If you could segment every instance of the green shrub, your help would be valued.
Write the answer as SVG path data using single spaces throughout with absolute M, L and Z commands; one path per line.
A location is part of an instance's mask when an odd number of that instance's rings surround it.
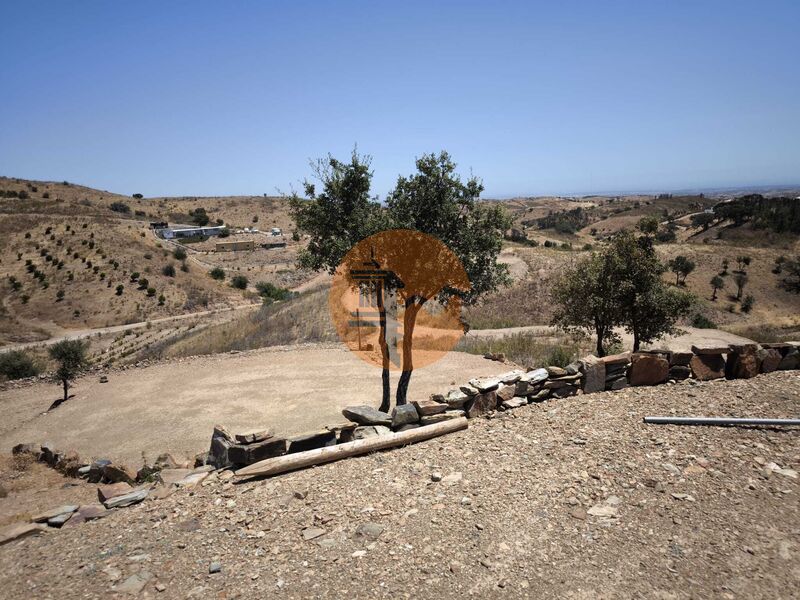
M 223 269 L 219 267 L 214 267 L 209 271 L 209 275 L 216 280 L 225 280 L 225 273 Z
M 124 213 L 130 213 L 131 211 L 130 207 L 125 203 L 119 201 L 115 201 L 110 205 L 110 209 L 115 212 Z
M 11 380 L 19 379 L 38 375 L 41 371 L 33 359 L 24 352 L 19 350 L 14 350 L 0 354 L 0 374 Z
M 691 323 L 693 327 L 703 329 L 716 329 L 717 325 L 705 316 L 697 312 L 692 319 Z
M 186 259 L 187 257 L 187 253 L 185 249 L 181 247 L 176 247 L 173 251 L 173 257 L 177 260 L 181 261 Z
M 552 366 L 565 367 L 573 361 L 574 357 L 574 353 L 568 349 L 562 346 L 555 346 L 547 358 L 547 365 Z
M 237 289 L 243 290 L 247 288 L 248 284 L 248 280 L 246 276 L 242 275 L 235 275 L 231 280 L 231 286 Z
M 287 289 L 278 287 L 271 283 L 262 281 L 255 284 L 256 289 L 264 301 L 281 301 L 286 300 L 292 297 L 292 292 Z
M 741 310 L 746 313 L 750 313 L 755 303 L 755 298 L 751 295 L 747 295 L 743 300 L 741 306 Z
M 176 272 L 173 264 L 166 264 L 162 269 L 162 273 L 164 276 L 171 277 L 175 277 Z

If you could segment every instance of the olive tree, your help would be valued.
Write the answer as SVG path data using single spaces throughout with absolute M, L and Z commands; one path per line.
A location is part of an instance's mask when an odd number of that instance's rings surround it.
M 57 361 L 58 365 L 56 372 L 56 377 L 61 381 L 63 388 L 63 399 L 58 400 L 51 405 L 50 409 L 54 408 L 62 403 L 67 401 L 70 381 L 74 380 L 77 376 L 88 364 L 87 354 L 88 344 L 80 340 L 63 340 L 49 347 L 49 355 L 51 359 Z
M 633 350 L 638 351 L 642 343 L 649 343 L 674 331 L 677 320 L 688 313 L 694 298 L 684 291 L 668 287 L 661 278 L 665 268 L 654 251 L 651 238 L 647 236 L 636 237 L 629 232 L 623 231 L 614 236 L 604 248 L 565 271 L 555 286 L 554 298 L 556 305 L 555 324 L 567 330 L 583 329 L 593 331 L 597 338 L 597 354 L 603 357 L 607 343 L 618 340 L 613 328 L 622 327 L 633 335 Z
M 711 300 L 714 301 L 716 300 L 718 290 L 725 288 L 725 281 L 720 275 L 714 275 L 710 281 L 711 286 L 713 291 Z
M 672 259 L 668 263 L 669 268 L 676 276 L 676 285 L 685 284 L 686 278 L 696 267 L 695 262 L 683 255 L 679 255 Z
M 438 154 L 426 154 L 416 160 L 417 172 L 408 177 L 400 176 L 393 190 L 389 193 L 386 203 L 389 219 L 393 227 L 418 231 L 435 237 L 454 253 L 461 263 L 469 281 L 469 291 L 444 285 L 436 300 L 444 304 L 456 296 L 465 305 L 472 304 L 485 294 L 510 283 L 507 265 L 498 262 L 504 231 L 510 227 L 511 221 L 500 206 L 477 203 L 484 188 L 480 180 L 473 176 L 464 182 L 456 172 L 456 165 L 446 151 Z M 428 299 L 415 293 L 404 298 L 404 328 L 402 373 L 398 385 L 396 399 L 398 406 L 406 402 L 407 391 L 413 369 L 413 333 L 417 314 Z
M 338 160 L 332 156 L 312 162 L 311 166 L 314 178 L 322 185 L 318 193 L 315 183 L 304 181 L 305 200 L 294 193 L 291 199 L 291 213 L 298 230 L 309 235 L 308 246 L 299 253 L 298 262 L 301 267 L 317 271 L 323 270 L 333 274 L 349 250 L 359 241 L 388 227 L 388 223 L 379 203 L 369 195 L 372 177 L 371 157 L 359 155 L 354 149 L 348 162 Z M 390 395 L 390 372 L 389 351 L 386 341 L 384 296 L 381 288 L 376 297 L 378 308 L 381 313 L 379 342 L 382 358 L 383 397 L 381 407 L 388 408 Z
M 507 267 L 496 260 L 501 248 L 503 231 L 511 225 L 500 206 L 489 206 L 477 203 L 484 186 L 475 176 L 464 182 L 456 173 L 456 165 L 446 152 L 424 155 L 416 160 L 416 172 L 408 177 L 400 176 L 387 198 L 385 208 L 370 196 L 370 159 L 353 152 L 349 163 L 330 157 L 312 164 L 316 176 L 324 186 L 318 194 L 313 184 L 305 183 L 305 193 L 309 200 L 302 200 L 296 196 L 292 198 L 292 213 L 299 231 L 309 235 L 309 246 L 300 255 L 300 266 L 333 273 L 349 250 L 359 241 L 376 233 L 392 229 L 407 229 L 430 235 L 442 242 L 461 262 L 471 285 L 468 290 L 452 288 L 443 282 L 435 298 L 444 305 L 457 295 L 464 304 L 474 303 L 480 296 L 508 282 Z M 397 405 L 406 404 L 408 387 L 413 370 L 413 333 L 418 313 L 430 297 L 424 294 L 409 294 L 403 298 L 403 352 L 402 371 L 396 394 Z M 380 290 L 376 301 L 381 315 L 379 340 L 382 356 L 383 395 L 381 409 L 387 411 L 390 403 L 389 353 L 386 341 L 384 295 L 396 292 L 399 283 L 389 281 Z
M 618 259 L 614 254 L 605 251 L 600 253 L 593 253 L 588 257 L 579 261 L 566 269 L 555 283 L 552 292 L 552 297 L 556 306 L 553 324 L 567 331 L 587 330 L 594 332 L 596 339 L 596 354 L 601 357 L 606 355 L 606 350 L 610 344 L 619 342 L 619 336 L 613 329 L 621 323 L 621 317 L 615 289 L 616 281 L 615 274 L 621 270 L 621 265 L 617 264 Z

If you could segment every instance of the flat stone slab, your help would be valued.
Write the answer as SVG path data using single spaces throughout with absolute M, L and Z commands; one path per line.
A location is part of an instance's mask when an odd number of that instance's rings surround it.
M 623 353 L 612 355 L 606 356 L 599 359 L 601 362 L 607 366 L 612 365 L 622 365 L 627 364 L 630 360 L 630 352 L 623 352 Z
M 445 412 L 420 418 L 420 424 L 423 426 L 435 424 L 465 416 L 465 411 L 461 410 L 449 410 Z
M 503 384 L 510 385 L 516 383 L 524 375 L 524 371 L 520 370 L 513 370 L 506 373 L 496 376 Z
M 532 385 L 539 383 L 548 379 L 549 375 L 547 369 L 541 368 L 536 369 L 526 373 L 521 376 L 520 381 L 526 382 Z
M 375 425 L 390 426 L 392 421 L 390 415 L 386 413 L 369 406 L 363 405 L 359 406 L 347 407 L 342 410 L 343 417 L 361 425 Z
M 357 427 L 354 431 L 354 439 L 365 439 L 382 435 L 386 435 L 391 433 L 391 429 L 382 425 L 368 425 Z
M 141 502 L 148 496 L 148 490 L 144 489 L 138 489 L 126 494 L 114 497 L 108 500 L 103 503 L 107 509 L 125 507 Z
M 52 527 L 60 528 L 68 521 L 72 518 L 75 513 L 73 512 L 67 512 L 48 519 L 47 524 Z
M 192 488 L 200 484 L 211 474 L 207 471 L 201 471 L 199 472 L 193 472 L 189 474 L 185 477 L 175 482 L 174 486 L 181 488 Z
M 707 346 L 702 346 L 692 345 L 691 348 L 692 352 L 697 355 L 712 355 L 725 354 L 729 353 L 731 349 L 729 345 L 723 345 L 719 345 Z
M 263 441 L 273 436 L 273 432 L 268 429 L 256 429 L 252 430 L 234 434 L 235 441 L 241 444 L 249 444 Z
M 115 592 L 133 595 L 138 595 L 152 578 L 152 576 L 149 572 L 141 571 L 130 576 L 120 584 L 113 588 Z
M 38 535 L 47 530 L 47 526 L 36 523 L 19 523 L 0 529 L 0 545 L 1 545 L 33 535 Z
M 441 413 L 448 409 L 448 405 L 444 403 L 440 403 L 432 400 L 419 400 L 412 403 L 417 412 L 420 416 L 428 416 Z
M 128 483 L 122 482 L 118 482 L 118 483 L 102 485 L 98 486 L 98 499 L 103 502 L 117 496 L 119 496 L 130 493 L 134 489 Z
M 503 408 L 510 409 L 518 408 L 524 406 L 528 404 L 528 399 L 525 397 L 513 397 L 512 399 L 504 401 L 502 403 Z
M 107 516 L 110 511 L 105 508 L 102 504 L 90 504 L 86 505 L 81 505 L 78 509 L 64 525 L 66 527 L 73 527 L 87 521 L 103 518 Z
M 475 378 L 468 381 L 469 385 L 477 389 L 481 393 L 485 393 L 496 389 L 500 384 L 500 379 L 495 377 L 490 378 Z
M 445 401 L 449 408 L 462 408 L 471 397 L 460 390 L 450 390 L 445 397 Z
M 42 523 L 64 514 L 70 514 L 79 509 L 78 505 L 60 505 L 62 506 L 55 507 L 49 510 L 33 516 L 30 521 L 37 523 Z
M 177 483 L 184 479 L 192 473 L 192 469 L 183 469 L 177 468 L 175 469 L 162 469 L 158 474 L 159 479 L 166 485 L 172 485 Z

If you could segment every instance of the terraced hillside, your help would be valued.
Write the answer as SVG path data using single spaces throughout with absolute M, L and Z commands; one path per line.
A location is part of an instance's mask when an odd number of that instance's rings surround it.
M 251 285 L 262 279 L 290 285 L 304 278 L 293 276 L 297 244 L 290 240 L 289 247 L 279 251 L 260 249 L 254 252 L 225 253 L 224 258 L 207 251 L 198 251 L 186 244 L 185 259 L 176 245 L 157 238 L 148 227 L 151 220 L 192 223 L 193 213 L 202 207 L 209 219 L 218 219 L 231 226 L 276 227 L 291 230 L 286 200 L 260 197 L 149 199 L 129 197 L 67 183 L 35 182 L 0 177 L 0 344 L 41 340 L 69 332 L 106 327 L 231 306 L 257 301 Z M 250 291 L 231 288 L 229 276 L 243 273 L 250 281 Z M 228 276 L 220 281 L 209 277 L 209 270 L 220 265 Z

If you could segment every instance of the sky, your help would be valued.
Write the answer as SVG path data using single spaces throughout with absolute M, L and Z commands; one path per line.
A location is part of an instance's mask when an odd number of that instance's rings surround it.
M 480 176 L 490 197 L 792 184 L 800 183 L 800 3 L 796 1 L 519 1 L 245 1 L 135 2 L 0 0 L 0 176 L 72 182 L 126 194 L 165 195 L 276 194 L 302 190 L 302 181 L 312 175 L 308 161 L 329 154 L 346 159 L 354 148 L 373 157 L 373 192 L 383 198 L 400 174 L 412 174 L 416 156 L 447 149 L 463 176 Z

